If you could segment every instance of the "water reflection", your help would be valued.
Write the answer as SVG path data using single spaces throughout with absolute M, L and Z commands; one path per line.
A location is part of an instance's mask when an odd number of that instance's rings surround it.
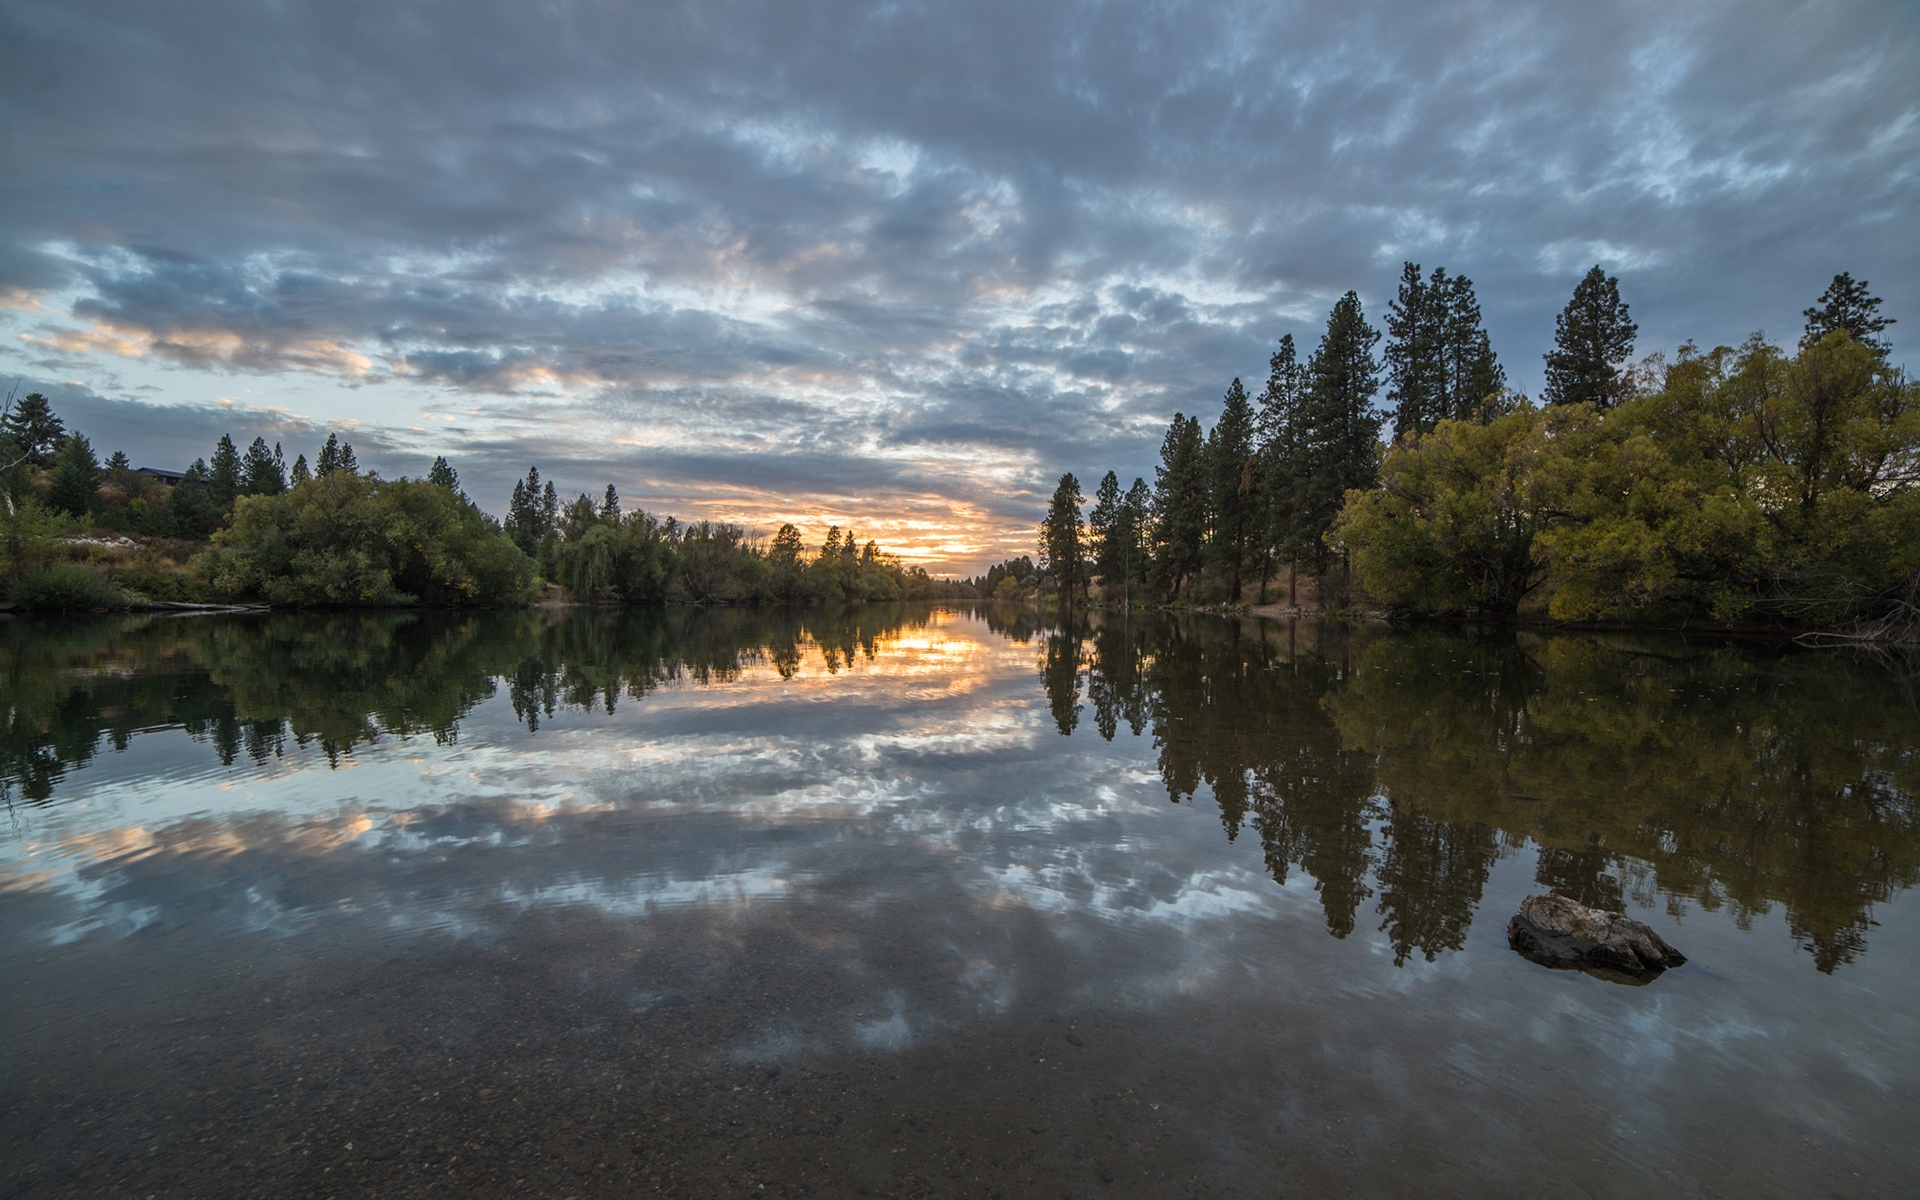
M 10 622 L 1 627 L 0 794 L 28 811 L 63 800 L 71 773 L 149 730 L 184 729 L 220 762 L 340 768 L 371 743 L 419 738 L 452 748 L 475 706 L 502 695 L 527 735 L 541 735 L 560 713 L 609 716 L 670 686 L 719 693 L 761 678 L 780 681 L 787 704 L 812 694 L 845 702 L 860 671 L 887 676 L 876 710 L 898 703 L 913 678 L 949 698 L 979 684 L 983 649 L 1032 655 L 1052 728 L 1075 740 L 1150 735 L 1160 779 L 1173 802 L 1212 801 L 1229 842 L 1252 836 L 1275 882 L 1310 878 L 1328 931 L 1340 939 L 1377 920 L 1398 966 L 1462 949 L 1496 861 L 1530 852 L 1538 884 L 1592 904 L 1724 910 L 1741 929 L 1776 905 L 1818 969 L 1829 973 L 1865 953 L 1875 909 L 1920 877 L 1915 694 L 1898 674 L 1858 659 L 1607 636 L 1472 636 L 1163 617 L 1047 624 L 1022 611 L 984 607 L 965 619 L 927 609 L 871 607 L 816 611 L 603 611 Z M 961 705 L 944 726 L 893 730 L 921 763 L 996 755 L 995 693 Z M 806 782 L 817 794 L 906 796 L 927 779 L 898 763 Z M 957 814 L 943 838 L 975 818 Z M 673 754 L 670 737 L 647 753 Z
M 1399 963 L 1461 948 L 1494 861 L 1527 844 L 1537 848 L 1537 883 L 1591 904 L 1618 910 L 1626 900 L 1727 910 L 1742 928 L 1776 903 L 1823 973 L 1863 953 L 1874 907 L 1920 879 L 1920 759 L 1912 682 L 1874 663 L 1835 655 L 1766 653 L 1666 639 L 1595 636 L 1400 634 L 1250 622 L 1138 620 L 1048 630 L 1039 671 L 1060 733 L 1077 731 L 1083 687 L 1101 736 L 1111 739 L 1120 725 L 1151 728 L 1168 794 L 1177 803 L 1209 790 L 1230 840 L 1251 827 L 1278 882 L 1297 866 L 1315 880 L 1330 933 L 1350 935 L 1362 904 L 1371 899 Z

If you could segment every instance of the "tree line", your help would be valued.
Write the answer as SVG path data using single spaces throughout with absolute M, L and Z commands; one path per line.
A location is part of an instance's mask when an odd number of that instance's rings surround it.
M 836 525 L 816 549 L 789 523 L 767 539 L 727 522 L 690 522 L 625 509 L 611 483 L 598 498 L 582 494 L 565 503 L 534 466 L 514 487 L 504 522 L 483 511 L 464 493 L 454 465 L 438 456 L 422 479 L 384 479 L 361 470 L 352 445 L 331 432 L 310 466 L 304 453 L 287 464 L 283 448 L 257 437 L 243 453 L 229 434 L 173 482 L 136 471 L 122 451 L 101 463 L 87 436 L 68 429 L 41 393 L 8 402 L 0 422 L 0 584 L 15 602 L 42 608 L 122 607 L 139 599 L 260 601 L 282 606 L 517 605 L 539 597 L 544 581 L 562 586 L 577 600 L 594 603 L 832 603 L 972 597 L 970 584 L 937 579 Z M 85 563 L 71 561 L 76 538 L 89 530 L 141 533 L 150 541 L 129 554 L 108 555 L 95 545 Z
M 1098 597 L 1102 604 L 1237 604 L 1270 598 L 1282 570 L 1289 603 L 1306 574 L 1322 603 L 1368 602 L 1404 614 L 1512 617 L 1526 605 L 1560 618 L 1760 619 L 1872 629 L 1920 617 L 1920 390 L 1888 360 L 1887 319 L 1865 283 L 1841 273 L 1809 309 L 1799 345 L 1790 353 L 1756 334 L 1743 345 L 1632 361 L 1637 329 L 1616 279 L 1595 265 L 1558 316 L 1540 405 L 1511 388 L 1487 335 L 1471 279 L 1407 262 L 1386 315 L 1384 340 L 1352 290 L 1335 302 L 1318 345 L 1304 361 L 1291 333 L 1281 338 L 1258 396 L 1233 379 L 1212 428 L 1177 412 L 1164 435 L 1153 484 L 1104 474 L 1090 514 L 1077 477 L 1061 476 L 1039 531 L 1037 562 L 995 567 L 988 594 L 1050 593 L 1063 608 Z

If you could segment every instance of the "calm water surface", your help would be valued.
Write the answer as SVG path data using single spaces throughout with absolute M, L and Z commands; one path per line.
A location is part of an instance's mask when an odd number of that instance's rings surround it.
M 1911 676 L 1862 658 L 1618 637 L 1472 637 L 1212 620 L 1104 620 L 1070 631 L 994 610 L 868 608 L 799 614 L 666 612 L 7 621 L 0 625 L 0 1003 L 0 1193 L 148 1196 L 454 1194 L 773 1196 L 1914 1196 L 1920 1187 L 1920 927 L 1908 889 L 1920 878 L 1920 713 Z M 1540 968 L 1507 949 L 1503 926 L 1523 895 L 1550 887 L 1648 920 L 1692 962 L 1642 987 Z

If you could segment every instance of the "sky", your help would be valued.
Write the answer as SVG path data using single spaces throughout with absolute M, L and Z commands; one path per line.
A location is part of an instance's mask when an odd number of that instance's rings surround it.
M 227 431 L 308 455 L 335 429 L 383 476 L 420 475 L 444 453 L 480 505 L 497 514 L 530 464 L 567 494 L 615 485 L 629 507 L 771 531 L 791 520 L 815 543 L 837 522 L 939 575 L 1028 552 L 1058 475 L 1151 477 L 1162 432 L 1176 410 L 1212 420 L 1233 377 L 1257 390 L 1281 334 L 1312 347 L 1337 297 L 1354 288 L 1378 325 L 1406 260 L 1471 276 L 1510 382 L 1536 394 L 1556 315 L 1590 265 L 1614 274 L 1641 330 L 1637 354 L 1737 342 L 1756 329 L 1787 344 L 1834 273 L 1848 270 L 1884 298 L 1896 363 L 1920 340 L 1920 5 L 1908 0 L 1495 3 L 763 2 L 175 2 L 0 0 L 0 386 L 42 391 L 100 450 L 179 470 Z

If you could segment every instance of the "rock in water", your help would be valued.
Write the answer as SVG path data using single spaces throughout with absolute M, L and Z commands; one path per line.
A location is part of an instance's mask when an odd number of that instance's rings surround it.
M 1580 969 L 1623 982 L 1645 983 L 1666 969 L 1684 964 L 1687 959 L 1645 924 L 1615 912 L 1590 908 L 1557 894 L 1527 896 L 1507 927 L 1510 946 L 1528 960 L 1550 967 Z

